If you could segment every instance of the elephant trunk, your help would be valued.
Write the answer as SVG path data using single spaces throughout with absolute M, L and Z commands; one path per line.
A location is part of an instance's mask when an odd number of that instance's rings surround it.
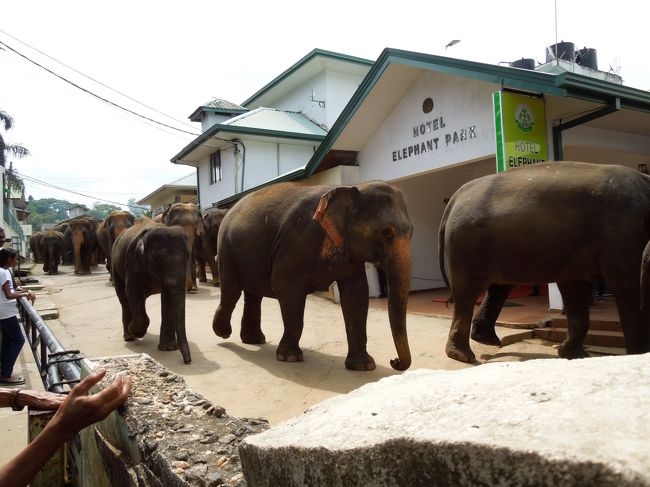
M 406 315 L 408 295 L 410 289 L 411 267 L 410 237 L 399 237 L 394 242 L 394 251 L 382 265 L 386 273 L 388 289 L 388 305 L 389 321 L 398 357 L 390 361 L 394 370 L 403 371 L 409 368 L 411 364 L 411 357 L 406 328 Z
M 72 231 L 72 237 L 73 249 L 75 269 L 75 274 L 82 274 L 84 271 L 82 267 L 81 252 L 81 248 L 83 244 L 83 233 L 80 231 Z
M 646 316 L 650 313 L 650 281 L 650 242 L 648 242 L 642 255 L 641 272 L 641 294 L 640 298 L 641 310 Z
M 185 295 L 185 288 L 184 283 L 180 286 L 176 286 L 171 292 L 171 302 L 170 311 L 172 315 L 171 317 L 170 324 L 173 328 L 176 335 L 176 340 L 184 362 L 187 364 L 191 363 L 191 356 L 188 342 L 186 332 Z

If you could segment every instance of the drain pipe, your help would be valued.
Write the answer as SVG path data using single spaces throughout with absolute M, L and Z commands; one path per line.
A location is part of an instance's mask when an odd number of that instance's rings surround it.
M 238 156 L 241 152 L 241 182 L 240 187 L 238 192 L 236 176 L 235 179 L 235 193 L 242 192 L 244 191 L 245 172 L 246 152 L 246 147 L 241 139 L 235 139 L 232 141 L 235 145 L 235 153 L 234 151 L 236 167 L 238 166 L 237 159 Z M 239 145 L 241 145 L 242 151 L 239 150 Z
M 561 123 L 553 128 L 554 161 L 563 161 L 562 134 L 563 131 L 602 117 L 617 111 L 620 111 L 621 107 L 621 101 L 618 97 L 611 101 L 610 105 L 601 109 L 594 111 L 565 123 Z

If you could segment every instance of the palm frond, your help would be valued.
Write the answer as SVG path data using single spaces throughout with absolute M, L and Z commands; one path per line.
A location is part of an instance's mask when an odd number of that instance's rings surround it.
M 22 158 L 28 156 L 30 151 L 26 148 L 18 144 L 12 144 L 10 145 L 6 145 L 5 147 L 5 151 L 9 153 L 14 155 L 14 157 L 18 158 Z
M 4 126 L 5 130 L 9 130 L 13 127 L 14 121 L 12 117 L 4 111 L 0 111 L 0 121 Z

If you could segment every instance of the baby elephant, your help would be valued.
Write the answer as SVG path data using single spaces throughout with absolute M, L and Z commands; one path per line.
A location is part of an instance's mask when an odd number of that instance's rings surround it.
M 146 312 L 145 304 L 146 298 L 153 294 L 161 293 L 162 318 L 159 350 L 180 350 L 185 363 L 191 363 L 191 357 L 185 329 L 185 287 L 187 262 L 189 255 L 186 233 L 179 227 L 170 227 L 147 218 L 142 218 L 118 236 L 112 248 L 112 265 L 115 290 L 122 307 L 122 318 L 125 342 L 144 337 L 150 322 Z
M 41 251 L 44 264 L 43 271 L 51 275 L 58 274 L 58 266 L 61 260 L 64 236 L 61 232 L 54 230 L 47 230 L 42 233 L 40 239 L 40 251 Z

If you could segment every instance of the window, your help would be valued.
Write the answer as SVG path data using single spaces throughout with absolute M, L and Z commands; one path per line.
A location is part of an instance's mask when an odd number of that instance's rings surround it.
M 222 180 L 221 153 L 218 151 L 210 155 L 210 184 L 214 184 L 217 182 Z

